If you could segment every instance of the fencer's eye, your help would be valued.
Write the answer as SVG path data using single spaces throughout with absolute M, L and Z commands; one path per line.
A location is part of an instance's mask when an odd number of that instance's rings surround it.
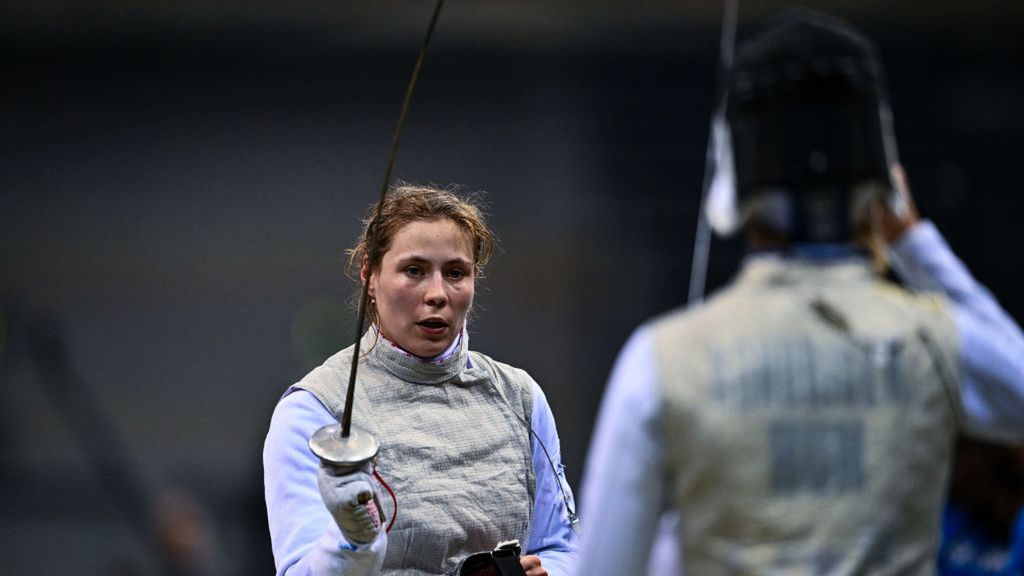
M 405 268 L 404 272 L 407 276 L 414 277 L 419 277 L 423 275 L 423 270 L 421 266 L 417 265 L 410 265 Z
M 446 276 L 450 279 L 455 280 L 459 280 L 465 278 L 468 274 L 466 270 L 461 268 L 451 268 L 446 272 Z

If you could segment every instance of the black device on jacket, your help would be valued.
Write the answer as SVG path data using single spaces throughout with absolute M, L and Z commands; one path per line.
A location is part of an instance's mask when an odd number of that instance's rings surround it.
M 460 564 L 458 572 L 459 576 L 525 576 L 525 572 L 522 567 L 520 561 L 521 548 L 518 539 L 499 543 L 494 550 L 472 554 L 463 560 Z

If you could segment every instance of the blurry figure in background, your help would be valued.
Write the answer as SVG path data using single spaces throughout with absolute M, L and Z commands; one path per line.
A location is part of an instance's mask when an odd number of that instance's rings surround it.
M 208 513 L 195 497 L 183 489 L 171 488 L 163 491 L 156 500 L 154 515 L 158 540 L 161 546 L 166 565 L 165 572 L 166 576 L 218 576 L 229 572 L 219 554 L 220 548 L 213 522 Z
M 940 576 L 1017 576 L 1024 573 L 1024 446 L 1006 446 L 969 438 L 961 437 L 957 442 L 949 499 L 943 518 L 943 539 L 939 562 Z
M 367 471 L 338 476 L 311 453 L 307 442 L 316 430 L 337 420 L 343 412 L 353 348 L 340 351 L 288 390 L 275 409 L 264 449 L 265 492 L 277 573 L 295 575 L 455 574 L 465 557 L 494 548 L 500 542 L 518 538 L 525 554 L 516 564 L 529 576 L 567 575 L 577 545 L 571 522 L 571 493 L 561 470 L 559 444 L 553 416 L 539 385 L 525 372 L 468 349 L 466 322 L 472 305 L 476 281 L 492 250 L 492 236 L 477 205 L 448 191 L 429 187 L 401 186 L 388 192 L 375 233 L 376 207 L 368 217 L 361 240 L 351 252 L 351 262 L 363 282 L 368 282 L 370 327 L 363 340 L 352 422 L 372 433 L 382 444 L 376 468 L 395 491 L 399 509 L 393 531 L 387 533 L 375 503 L 380 501 L 377 480 Z M 370 238 L 377 233 L 377 250 L 369 254 Z
M 228 574 L 241 573 L 234 564 L 225 560 L 221 540 L 218 536 L 216 524 L 208 510 L 192 492 L 182 487 L 170 486 L 160 489 L 155 493 L 150 504 L 148 524 L 153 547 L 151 557 L 119 556 L 100 573 L 105 575 L 122 576 L 149 576 L 156 573 L 162 576 L 222 576 Z
M 668 510 L 680 514 L 675 540 L 686 573 L 703 576 L 722 574 L 933 574 L 955 432 L 1003 439 L 1024 438 L 1024 334 L 959 261 L 931 222 L 919 219 L 897 159 L 882 71 L 873 43 L 844 22 L 815 12 L 791 11 L 738 48 L 724 118 L 716 119 L 715 134 L 721 160 L 709 195 L 710 222 L 721 233 L 744 227 L 750 249 L 736 280 L 702 305 L 668 313 L 641 326 L 625 345 L 613 370 L 597 423 L 583 481 L 587 525 L 577 574 L 635 574 L 644 571 L 659 518 Z M 908 290 L 886 281 L 878 269 L 889 257 Z

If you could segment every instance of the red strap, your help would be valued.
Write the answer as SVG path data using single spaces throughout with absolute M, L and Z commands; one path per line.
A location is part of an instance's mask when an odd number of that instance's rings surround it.
M 397 517 L 398 505 L 397 497 L 392 489 L 382 477 L 376 468 L 373 473 L 375 477 L 385 488 L 392 498 L 393 504 L 393 512 L 392 517 L 386 529 L 386 533 L 390 533 L 391 530 Z

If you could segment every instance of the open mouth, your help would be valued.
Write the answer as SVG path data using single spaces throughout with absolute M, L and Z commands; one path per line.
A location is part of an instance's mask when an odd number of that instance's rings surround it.
M 416 323 L 422 327 L 431 331 L 440 331 L 448 327 L 448 323 L 442 320 L 438 319 L 428 319 Z

